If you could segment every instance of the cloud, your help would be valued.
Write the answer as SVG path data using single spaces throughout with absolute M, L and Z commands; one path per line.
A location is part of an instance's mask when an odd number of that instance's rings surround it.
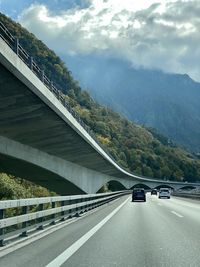
M 29 8 L 25 9 L 19 17 L 19 22 L 58 53 L 65 55 L 83 55 L 98 54 L 112 57 L 121 58 L 128 61 L 135 67 L 139 67 L 160 69 L 167 72 L 187 73 L 196 80 L 200 80 L 200 67 L 199 63 L 200 55 L 200 1 L 188 0 L 181 0 L 175 1 L 163 0 L 159 2 L 154 0 L 142 0 L 138 1 L 134 0 L 87 0 L 87 5 L 83 7 L 76 6 L 70 9 L 63 10 L 55 15 L 47 6 L 39 4 L 33 4 Z

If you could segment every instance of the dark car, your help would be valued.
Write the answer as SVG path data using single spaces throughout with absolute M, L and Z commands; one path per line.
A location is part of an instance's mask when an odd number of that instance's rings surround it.
M 157 190 L 156 189 L 152 189 L 151 191 L 151 195 L 157 195 Z
M 144 189 L 136 188 L 138 189 L 134 189 L 132 193 L 132 202 L 137 201 L 142 201 L 146 202 L 146 198 L 145 191 Z

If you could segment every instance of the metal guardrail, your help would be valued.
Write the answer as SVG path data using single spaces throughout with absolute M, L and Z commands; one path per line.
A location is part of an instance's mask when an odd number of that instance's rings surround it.
M 14 236 L 19 235 L 20 237 L 24 237 L 28 236 L 29 231 L 38 230 L 43 230 L 45 225 L 46 226 L 54 224 L 59 221 L 63 221 L 68 218 L 75 216 L 79 216 L 79 214 L 83 213 L 102 205 L 122 196 L 131 193 L 131 190 L 121 191 L 109 193 L 83 195 L 51 197 L 22 199 L 16 200 L 10 200 L 0 201 L 0 246 L 4 246 L 6 244 L 5 240 Z M 15 216 L 11 216 L 6 218 L 8 211 L 13 208 L 17 209 L 19 214 Z
M 200 199 L 200 193 L 196 192 L 189 192 L 183 191 L 185 192 L 180 192 L 174 191 L 172 194 L 173 196 L 178 197 L 189 198 L 196 199 Z
M 43 70 L 38 66 L 33 57 L 26 52 L 24 48 L 20 45 L 19 40 L 19 39 L 14 37 L 4 25 L 0 20 L 0 36 L 7 44 L 18 56 L 29 68 L 42 82 L 56 97 L 60 102 L 70 113 L 77 121 L 87 132 L 96 142 L 109 156 L 115 163 L 116 161 L 108 151 L 107 148 L 100 143 L 92 129 L 87 125 L 86 125 L 80 117 L 78 113 L 71 107 L 66 99 L 63 94 L 61 89 L 58 89 L 59 86 L 57 85 L 46 76 L 44 70 Z

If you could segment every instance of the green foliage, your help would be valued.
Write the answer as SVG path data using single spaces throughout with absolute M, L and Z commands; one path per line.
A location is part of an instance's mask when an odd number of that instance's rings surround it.
M 109 188 L 109 184 L 107 184 L 103 185 L 99 190 L 98 193 L 105 193 L 110 192 Z
M 125 119 L 118 114 L 109 109 L 98 104 L 94 101 L 86 91 L 81 90 L 78 82 L 74 80 L 71 73 L 67 68 L 62 60 L 50 49 L 33 35 L 16 23 L 12 21 L 0 13 L 0 19 L 11 32 L 15 36 L 19 38 L 22 45 L 36 60 L 39 66 L 44 69 L 46 74 L 56 82 L 62 90 L 65 95 L 66 99 L 69 103 L 79 114 L 82 119 L 95 133 L 97 138 L 105 147 L 105 148 L 121 166 L 137 174 L 152 177 L 169 180 L 187 181 L 191 182 L 200 181 L 200 161 L 192 155 L 182 149 L 174 146 L 171 141 L 160 134 L 155 130 L 151 128 L 148 130 Z M 5 191 L 6 196 L 12 196 L 17 193 L 12 192 L 9 186 Z M 34 190 L 29 193 L 34 195 Z
M 166 138 L 151 129 L 151 132 L 146 129 L 131 122 L 130 122 L 109 109 L 101 106 L 91 100 L 88 103 L 88 108 L 79 101 L 82 96 L 81 92 L 79 96 L 74 99 L 76 103 L 74 107 L 85 123 L 91 127 L 96 134 L 98 139 L 106 148 L 116 161 L 123 167 L 137 174 L 152 177 L 169 180 L 186 181 L 196 182 L 200 180 L 200 161 L 194 158 L 191 154 L 177 147 Z
M 65 63 L 51 50 L 41 41 L 37 39 L 34 35 L 30 33 L 19 24 L 11 20 L 1 13 L 0 14 L 0 19 L 4 25 L 8 28 L 12 35 L 18 38 L 20 43 L 30 55 L 32 55 L 36 62 L 40 67 L 41 69 L 45 70 L 45 74 L 52 80 L 61 87 L 64 92 L 66 92 L 72 88 L 78 92 L 80 89 L 77 81 L 73 79 L 70 71 L 65 67 Z
M 0 173 L 0 200 L 7 199 L 16 199 L 25 198 L 54 196 L 57 195 L 53 192 L 48 191 L 46 188 L 39 186 L 33 183 L 26 180 L 2 173 Z

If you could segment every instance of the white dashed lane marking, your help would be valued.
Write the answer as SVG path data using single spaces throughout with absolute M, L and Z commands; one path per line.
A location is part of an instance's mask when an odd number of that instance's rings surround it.
M 178 217 L 182 218 L 183 216 L 180 214 L 174 211 L 171 211 L 171 213 L 172 213 Z

